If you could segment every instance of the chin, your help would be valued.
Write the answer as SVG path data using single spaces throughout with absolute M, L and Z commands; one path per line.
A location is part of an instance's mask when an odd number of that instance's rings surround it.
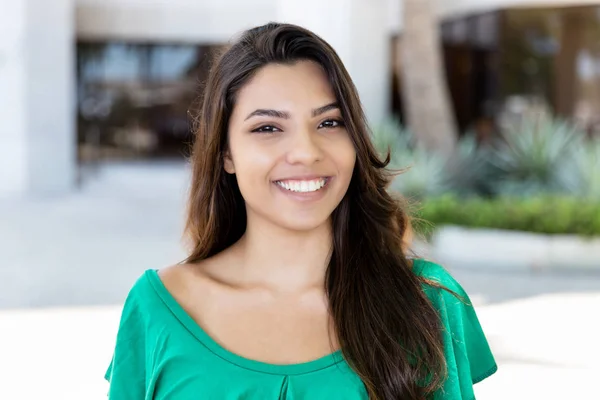
M 301 232 L 306 232 L 315 230 L 331 224 L 331 214 L 335 208 L 325 205 L 318 207 L 313 207 L 309 209 L 303 209 L 295 207 L 287 207 L 276 204 L 267 205 L 264 203 L 257 207 L 248 207 L 247 210 L 248 217 L 261 225 L 261 221 L 282 230 Z
M 318 229 L 324 225 L 329 223 L 329 218 L 325 219 L 297 219 L 282 221 L 279 225 L 283 228 L 291 231 L 306 232 L 312 231 Z
M 284 218 L 279 219 L 273 222 L 277 225 L 284 229 L 292 231 L 297 231 L 306 232 L 310 231 L 315 230 L 327 224 L 330 224 L 330 213 L 325 215 L 301 215 L 287 216 Z

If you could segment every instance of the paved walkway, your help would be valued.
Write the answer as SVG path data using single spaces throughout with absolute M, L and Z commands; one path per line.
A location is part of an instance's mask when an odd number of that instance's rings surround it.
M 107 166 L 76 192 L 67 197 L 21 201 L 0 201 L 0 250 L 3 260 L 0 270 L 0 308 L 117 304 L 121 302 L 128 287 L 141 271 L 147 268 L 159 268 L 180 260 L 184 257 L 180 241 L 187 186 L 187 172 L 183 164 L 131 165 Z
M 177 163 L 149 166 L 115 166 L 105 169 L 79 192 L 65 198 L 20 202 L 0 202 L 0 251 L 4 261 L 0 267 L 0 398 L 14 400 L 50 399 L 71 400 L 105 400 L 107 387 L 102 378 L 112 351 L 122 300 L 133 281 L 147 268 L 160 268 L 184 257 L 179 242 L 187 178 L 185 168 Z M 557 400 L 592 397 L 597 391 L 595 382 L 600 373 L 597 361 L 600 357 L 598 314 L 600 309 L 600 277 L 581 275 L 539 275 L 510 272 L 496 273 L 469 268 L 450 270 L 471 295 L 500 366 L 498 374 L 475 386 L 478 400 L 532 399 Z

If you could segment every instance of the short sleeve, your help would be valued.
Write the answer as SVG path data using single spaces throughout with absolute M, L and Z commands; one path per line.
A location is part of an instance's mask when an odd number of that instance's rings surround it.
M 425 262 L 420 271 L 420 275 L 429 280 L 435 282 L 455 293 L 424 283 L 424 289 L 434 306 L 438 311 L 442 325 L 445 355 L 448 375 L 443 387 L 435 396 L 435 400 L 475 400 L 473 385 L 490 376 L 497 371 L 497 365 L 479 321 L 475 310 L 468 295 L 457 281 L 442 267 L 433 263 Z
M 108 395 L 109 400 L 139 400 L 144 399 L 146 390 L 145 335 L 144 325 L 136 294 L 134 288 L 129 294 L 123 307 L 113 355 L 104 377 L 110 384 Z

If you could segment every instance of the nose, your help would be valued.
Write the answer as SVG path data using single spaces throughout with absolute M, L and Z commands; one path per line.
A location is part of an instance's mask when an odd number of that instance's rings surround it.
M 311 165 L 323 159 L 323 152 L 317 136 L 319 134 L 306 129 L 296 132 L 289 144 L 290 146 L 287 155 L 287 159 L 288 163 L 293 164 Z

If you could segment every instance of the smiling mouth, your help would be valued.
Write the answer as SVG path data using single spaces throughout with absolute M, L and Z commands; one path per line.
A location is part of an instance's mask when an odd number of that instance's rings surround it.
M 306 180 L 286 180 L 274 181 L 274 183 L 282 188 L 291 192 L 302 193 L 308 193 L 315 192 L 320 190 L 327 185 L 330 179 L 329 177 L 322 177 L 314 179 Z

